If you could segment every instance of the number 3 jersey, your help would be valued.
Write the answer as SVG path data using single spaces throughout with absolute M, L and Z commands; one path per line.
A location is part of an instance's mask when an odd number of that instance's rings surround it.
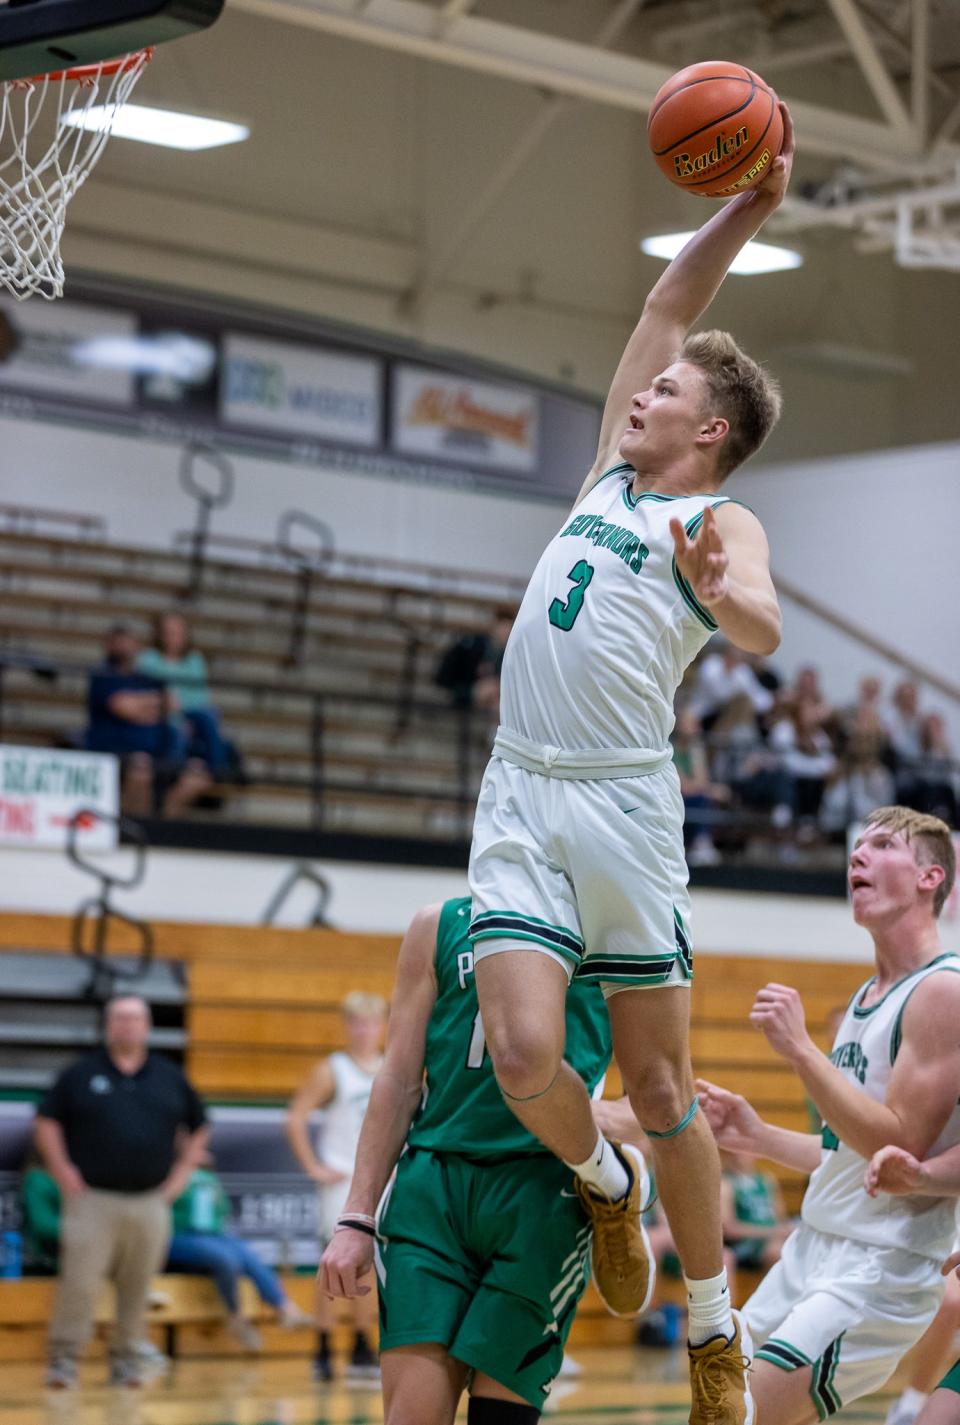
M 484 1039 L 475 984 L 473 951 L 468 936 L 471 902 L 467 897 L 445 901 L 440 914 L 435 955 L 437 998 L 428 1023 L 425 1051 L 425 1085 L 421 1106 L 408 1134 L 408 1145 L 436 1152 L 495 1159 L 548 1152 L 518 1121 L 501 1097 Z M 612 1053 L 608 1014 L 600 986 L 574 981 L 566 997 L 566 1059 L 583 1080 L 591 1095 L 602 1084 Z
M 915 1252 L 940 1262 L 951 1252 L 956 1231 L 957 1198 L 880 1194 L 873 1199 L 864 1190 L 865 1159 L 839 1140 L 828 1124 L 823 1126 L 821 1163 L 811 1177 L 802 1205 L 802 1222 L 818 1231 L 875 1245 Z M 947 952 L 901 979 L 877 1002 L 865 1008 L 862 1001 L 873 980 L 860 987 L 848 1006 L 835 1038 L 831 1060 L 854 1085 L 878 1102 L 884 1102 L 901 1042 L 903 1016 L 911 996 L 926 977 L 945 972 L 960 973 L 960 956 Z M 929 1159 L 960 1143 L 960 1107 L 955 1106 L 936 1141 L 926 1155 Z
M 633 468 L 623 462 L 608 470 L 575 509 L 543 553 L 530 581 L 506 649 L 501 678 L 501 725 L 535 744 L 571 751 L 626 748 L 664 751 L 674 722 L 673 700 L 684 671 L 718 626 L 675 565 L 670 520 L 677 517 L 692 537 L 701 526 L 705 508 L 726 503 L 726 497 L 709 494 L 682 496 L 632 492 Z

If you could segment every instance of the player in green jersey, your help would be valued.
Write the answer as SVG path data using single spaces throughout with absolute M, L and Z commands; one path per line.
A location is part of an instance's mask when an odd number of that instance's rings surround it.
M 419 911 L 401 945 L 385 1061 L 375 1080 L 358 1147 L 355 1170 L 343 1216 L 319 1266 L 319 1286 L 331 1296 L 353 1297 L 371 1290 L 362 1280 L 376 1263 L 381 1313 L 381 1363 L 386 1425 L 451 1425 L 463 1389 L 470 1388 L 469 1425 L 533 1425 L 559 1370 L 574 1311 L 588 1279 L 591 1230 L 570 1170 L 524 1129 L 502 1100 L 485 1045 L 474 981 L 473 952 L 468 939 L 471 901 L 467 896 Z M 592 1094 L 601 1082 L 612 1054 L 608 1019 L 600 988 L 575 981 L 567 998 L 567 1059 Z M 649 1197 L 649 1178 L 638 1152 L 636 1161 Z

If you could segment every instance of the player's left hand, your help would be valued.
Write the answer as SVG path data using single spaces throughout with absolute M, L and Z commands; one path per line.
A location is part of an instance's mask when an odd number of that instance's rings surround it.
M 728 570 L 729 559 L 722 541 L 713 510 L 709 506 L 703 512 L 703 521 L 694 538 L 690 539 L 682 523 L 676 518 L 670 520 L 670 528 L 674 543 L 677 567 L 690 584 L 697 599 L 703 606 L 709 607 L 725 597 L 729 589 Z
M 812 1041 L 806 1029 L 804 1012 L 799 993 L 793 988 L 772 982 L 759 991 L 749 1017 L 754 1026 L 761 1030 L 774 1050 L 789 1060 L 795 1059 L 812 1046 Z
M 894 1145 L 887 1145 L 874 1154 L 865 1172 L 864 1183 L 865 1190 L 873 1198 L 881 1192 L 892 1194 L 912 1194 L 921 1190 L 925 1177 L 923 1164 L 906 1150 Z
M 335 1231 L 321 1259 L 317 1275 L 318 1288 L 329 1298 L 343 1298 L 350 1299 L 369 1294 L 372 1286 L 360 1282 L 359 1278 L 368 1275 L 372 1270 L 374 1258 L 374 1238 L 366 1233 L 347 1229 Z

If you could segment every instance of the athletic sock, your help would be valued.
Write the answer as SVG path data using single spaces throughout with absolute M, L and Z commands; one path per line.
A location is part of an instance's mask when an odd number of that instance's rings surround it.
M 356 1329 L 354 1335 L 354 1349 L 370 1349 L 368 1339 L 365 1330 L 361 1329 Z
M 567 1163 L 574 1173 L 598 1195 L 616 1201 L 627 1195 L 631 1184 L 629 1172 L 611 1144 L 599 1133 L 597 1142 L 591 1155 L 582 1163 Z
M 908 1386 L 891 1409 L 887 1418 L 896 1421 L 911 1411 L 909 1418 L 913 1418 L 920 1413 L 928 1398 L 928 1394 Z
M 317 1334 L 317 1340 L 316 1359 L 328 1359 L 331 1353 L 330 1344 L 330 1333 L 326 1331 L 319 1331 Z
M 684 1279 L 688 1295 L 688 1339 L 691 1346 L 696 1346 L 715 1336 L 722 1335 L 728 1340 L 732 1338 L 735 1329 L 725 1268 L 716 1277 L 700 1280 Z

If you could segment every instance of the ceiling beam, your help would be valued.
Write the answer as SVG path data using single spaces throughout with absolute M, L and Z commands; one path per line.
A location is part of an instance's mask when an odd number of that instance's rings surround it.
M 415 320 L 420 316 L 426 298 L 447 273 L 475 232 L 538 147 L 549 130 L 572 102 L 566 96 L 552 94 L 545 99 L 543 106 L 477 193 L 455 227 L 447 233 L 442 245 L 428 254 L 414 286 L 402 299 L 402 309 Z M 630 22 L 645 0 L 620 0 L 598 29 L 593 43 L 602 49 L 613 43 Z
M 925 147 L 929 138 L 930 122 L 930 81 L 931 73 L 929 0 L 912 0 L 911 22 L 911 116 L 915 132 L 921 145 Z
M 420 0 L 372 0 L 364 15 L 356 15 L 349 0 L 231 0 L 231 9 L 259 15 L 272 23 L 286 22 L 410 55 L 472 70 L 597 103 L 646 114 L 659 87 L 670 77 L 671 69 L 661 64 L 469 14 L 462 16 L 445 37 L 435 35 L 436 9 Z M 917 174 L 918 149 L 911 125 L 897 127 L 800 101 L 790 102 L 803 150 L 838 158 L 896 175 Z M 960 156 L 960 149 L 940 141 L 925 171 L 937 171 Z
M 911 130 L 911 119 L 889 70 L 866 25 L 854 0 L 828 0 L 830 7 L 879 106 L 892 128 L 906 132 Z

